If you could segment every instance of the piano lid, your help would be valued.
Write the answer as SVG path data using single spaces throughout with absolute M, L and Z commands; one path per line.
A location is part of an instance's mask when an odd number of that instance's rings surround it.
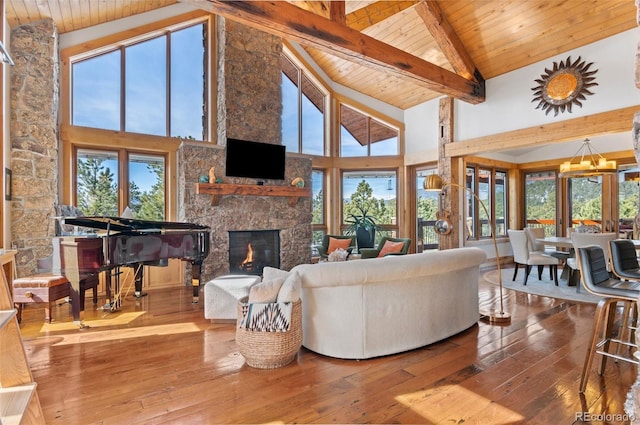
M 104 216 L 80 216 L 78 217 L 64 217 L 64 223 L 66 224 L 90 228 L 106 230 L 110 232 L 141 233 L 154 232 L 161 232 L 175 230 L 209 231 L 210 227 L 193 223 L 175 222 L 168 222 L 156 221 Z

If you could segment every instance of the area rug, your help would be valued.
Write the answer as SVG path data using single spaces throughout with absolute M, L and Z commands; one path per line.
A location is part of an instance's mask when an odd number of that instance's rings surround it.
M 524 268 L 519 268 L 515 281 L 512 281 L 514 268 L 507 268 L 502 270 L 502 282 L 504 288 L 536 295 L 545 296 L 561 299 L 575 301 L 590 303 L 597 303 L 601 298 L 588 293 L 583 287 L 578 293 L 575 286 L 568 286 L 566 280 L 559 279 L 559 286 L 555 286 L 553 280 L 549 278 L 549 273 L 546 267 L 543 273 L 542 280 L 538 280 L 537 269 L 532 270 L 527 281 L 527 285 L 523 285 L 524 275 Z M 483 273 L 482 277 L 485 281 L 498 286 L 498 274 L 497 269 Z

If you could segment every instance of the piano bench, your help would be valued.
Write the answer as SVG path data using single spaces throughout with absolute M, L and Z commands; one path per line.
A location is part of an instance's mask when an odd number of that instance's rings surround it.
M 217 321 L 237 321 L 237 314 L 238 302 L 241 298 L 249 295 L 249 291 L 251 286 L 261 281 L 260 276 L 254 275 L 225 275 L 212 279 L 203 286 L 205 306 L 204 304 L 204 314 L 205 318 Z
M 45 303 L 45 319 L 47 323 L 51 323 L 51 311 L 52 303 L 59 299 L 70 296 L 70 283 L 66 277 L 49 273 L 44 273 L 31 276 L 14 279 L 13 284 L 13 301 L 17 306 L 17 320 L 21 323 L 21 318 L 22 310 L 25 304 L 36 303 Z

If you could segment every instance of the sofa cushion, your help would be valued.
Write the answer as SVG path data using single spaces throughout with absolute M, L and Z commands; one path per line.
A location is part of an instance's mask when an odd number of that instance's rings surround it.
M 351 245 L 351 239 L 339 239 L 331 237 L 329 239 L 329 245 L 327 250 L 327 254 L 329 254 L 338 249 L 341 248 L 346 251 Z
M 269 303 L 276 302 L 280 288 L 284 282 L 284 278 L 273 278 L 275 279 L 266 280 L 254 285 L 250 288 L 248 302 L 251 303 Z
M 296 302 L 300 299 L 301 293 L 301 286 L 302 282 L 301 277 L 297 270 L 293 272 L 289 273 L 288 272 L 288 276 L 285 280 L 280 289 L 278 293 L 277 300 L 278 303 Z
M 383 257 L 388 254 L 391 253 L 401 252 L 403 248 L 405 243 L 403 242 L 394 242 L 387 240 L 381 249 L 378 255 L 378 257 Z
M 290 272 L 288 271 L 268 266 L 264 266 L 262 276 L 263 276 L 263 280 L 271 280 L 276 278 L 280 278 L 285 279 L 290 275 Z

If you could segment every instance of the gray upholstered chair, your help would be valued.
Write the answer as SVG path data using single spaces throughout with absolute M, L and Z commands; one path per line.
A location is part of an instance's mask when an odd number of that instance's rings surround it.
M 609 242 L 617 238 L 617 233 L 587 233 L 573 232 L 571 235 L 571 239 L 574 249 L 593 245 L 598 246 L 603 249 L 606 267 L 609 272 L 611 271 L 609 249 Z M 575 256 L 568 259 L 566 264 L 570 267 L 571 271 L 569 279 L 572 284 L 575 283 L 578 292 L 580 289 L 580 275 L 577 258 Z
M 394 238 L 385 236 L 381 239 L 376 248 L 361 248 L 359 251 L 362 259 L 371 258 L 375 258 L 380 256 L 397 255 L 406 255 L 410 246 L 411 242 L 411 238 Z M 388 252 L 386 253 L 383 251 L 386 241 L 395 244 L 403 243 L 402 247 L 398 250 L 393 252 Z
M 512 280 L 515 281 L 520 264 L 525 266 L 525 274 L 523 284 L 526 285 L 530 271 L 532 266 L 538 266 L 538 278 L 541 279 L 544 266 L 548 265 L 550 269 L 550 276 L 554 281 L 556 286 L 558 286 L 557 266 L 560 262 L 557 258 L 535 251 L 531 251 L 529 247 L 529 240 L 524 230 L 515 230 L 509 229 L 508 234 L 512 248 L 515 267 L 513 278 Z
M 576 254 L 584 288 L 589 292 L 603 298 L 599 301 L 596 311 L 590 346 L 586 354 L 580 384 L 580 393 L 584 393 L 593 359 L 597 353 L 603 357 L 599 370 L 600 376 L 604 372 L 607 356 L 633 363 L 637 365 L 638 361 L 633 355 L 623 356 L 620 349 L 624 346 L 633 351 L 638 347 L 633 339 L 635 323 L 630 324 L 631 328 L 627 327 L 629 316 L 629 311 L 633 308 L 640 293 L 640 282 L 634 281 L 626 281 L 611 277 L 606 265 L 605 251 L 599 246 L 591 245 L 591 246 L 576 248 Z M 620 322 L 625 326 L 619 326 L 618 332 L 614 332 L 616 327 L 615 315 L 618 310 L 618 303 L 624 304 L 623 316 Z
M 638 260 L 636 248 L 633 242 L 629 239 L 617 239 L 609 241 L 609 247 L 611 272 L 620 279 L 627 280 L 636 280 L 640 281 L 640 264 Z
M 350 254 L 356 246 L 356 235 L 324 235 L 321 245 L 317 246 L 318 253 L 322 259 L 327 259 L 329 254 L 336 248 L 332 248 L 332 239 L 344 242 L 346 247 L 345 250 Z M 347 243 L 346 241 L 350 241 Z

